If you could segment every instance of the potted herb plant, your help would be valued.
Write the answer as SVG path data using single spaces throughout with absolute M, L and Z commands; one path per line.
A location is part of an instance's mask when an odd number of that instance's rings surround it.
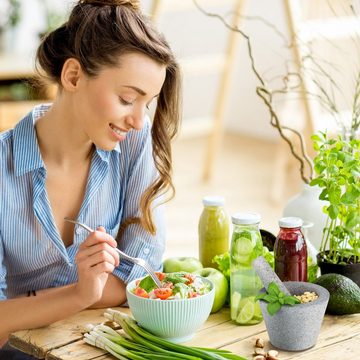
M 350 278 L 360 286 L 360 140 L 352 136 L 345 138 L 341 136 L 334 138 L 329 138 L 326 133 L 320 132 L 312 137 L 317 155 L 314 160 L 316 177 L 309 183 L 313 186 L 318 185 L 322 190 L 319 199 L 328 201 L 328 205 L 323 208 L 327 216 L 327 221 L 324 229 L 319 253 L 317 257 L 322 274 L 329 273 L 339 273 Z

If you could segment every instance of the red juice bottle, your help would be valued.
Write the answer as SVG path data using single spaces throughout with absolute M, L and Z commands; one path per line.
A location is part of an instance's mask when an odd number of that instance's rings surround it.
M 284 217 L 279 220 L 280 231 L 276 239 L 274 247 L 275 267 L 275 271 L 276 273 L 282 281 L 307 281 L 307 248 L 304 236 L 301 231 L 301 227 L 303 222 L 302 219 L 295 217 Z

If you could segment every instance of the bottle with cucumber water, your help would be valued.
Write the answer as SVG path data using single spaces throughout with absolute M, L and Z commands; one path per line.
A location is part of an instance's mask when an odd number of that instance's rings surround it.
M 259 323 L 263 319 L 259 302 L 255 302 L 255 297 L 263 286 L 252 265 L 253 260 L 262 254 L 263 250 L 263 245 L 259 227 L 261 219 L 260 215 L 256 213 L 237 213 L 232 216 L 233 229 L 230 252 L 230 287 L 231 295 L 230 299 L 231 319 L 236 323 L 240 325 L 250 325 Z

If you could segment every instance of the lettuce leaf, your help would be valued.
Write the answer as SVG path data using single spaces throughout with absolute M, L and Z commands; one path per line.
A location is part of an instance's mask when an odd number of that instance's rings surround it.
M 188 286 L 183 283 L 179 282 L 175 284 L 173 290 L 173 295 L 179 294 L 181 299 L 187 298 L 190 290 L 189 286 Z
M 230 281 L 230 261 L 229 252 L 226 252 L 226 253 L 218 255 L 215 256 L 212 260 L 212 262 L 217 264 L 218 265 L 218 269 L 224 274 L 228 281 Z

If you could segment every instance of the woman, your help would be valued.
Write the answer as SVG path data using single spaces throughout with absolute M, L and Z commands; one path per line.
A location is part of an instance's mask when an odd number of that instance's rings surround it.
M 164 249 L 164 227 L 161 208 L 168 190 L 173 191 L 170 141 L 177 133 L 179 122 L 179 93 L 180 83 L 179 68 L 167 43 L 139 10 L 137 2 L 128 0 L 82 0 L 74 7 L 67 22 L 44 38 L 37 52 L 37 64 L 42 74 L 58 85 L 58 94 L 52 105 L 39 105 L 11 130 L 0 134 L 0 300 L 0 340 L 17 330 L 40 327 L 61 319 L 89 307 L 105 307 L 121 305 L 125 300 L 125 283 L 143 275 L 143 270 L 124 260 L 120 260 L 114 248 L 117 246 L 129 255 L 144 258 L 158 271 L 161 267 L 161 260 Z M 65 221 L 65 217 L 76 219 L 98 230 L 89 234 Z M 157 105 L 152 125 L 146 115 L 146 110 L 155 98 Z M 5 359 L 12 359 L 8 352 Z

